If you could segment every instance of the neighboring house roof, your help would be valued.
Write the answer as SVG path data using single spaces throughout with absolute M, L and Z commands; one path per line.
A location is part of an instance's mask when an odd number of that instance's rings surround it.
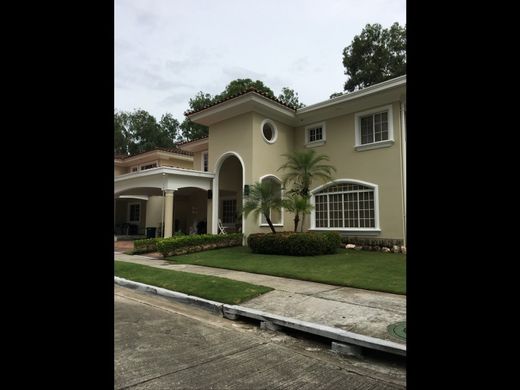
M 232 99 L 234 99 L 249 93 L 256 93 L 282 105 L 296 112 L 295 108 L 282 102 L 282 101 L 256 89 L 253 86 L 243 92 L 215 102 L 209 105 L 205 106 L 201 109 L 197 110 L 187 111 L 183 114 L 188 116 L 199 112 Z
M 196 152 L 203 151 L 208 149 L 208 144 L 209 140 L 208 136 L 206 136 L 190 141 L 185 141 L 177 144 L 177 146 L 183 149 L 184 150 L 192 152 Z
M 206 139 L 208 139 L 208 136 L 204 136 L 193 140 L 185 141 L 178 143 L 177 142 L 177 146 L 183 146 L 183 145 L 199 141 Z
M 189 156 L 193 156 L 193 153 L 177 148 L 155 148 L 155 149 L 138 153 L 131 155 L 116 155 L 115 158 L 116 159 L 124 160 L 133 157 L 147 153 L 150 153 L 158 151 L 163 151 L 165 152 L 177 154 Z

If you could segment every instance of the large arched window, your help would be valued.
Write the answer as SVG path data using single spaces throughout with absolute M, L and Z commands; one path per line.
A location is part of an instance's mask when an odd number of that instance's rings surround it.
M 342 180 L 322 187 L 313 192 L 314 202 L 315 207 L 312 227 L 318 229 L 345 230 L 373 230 L 378 229 L 377 200 L 377 186 L 364 183 Z
M 281 200 L 282 196 L 282 187 L 281 182 L 278 178 L 274 176 L 269 175 L 261 178 L 260 179 L 261 182 L 270 181 L 272 182 L 273 187 Z M 283 226 L 283 210 L 276 210 L 270 209 L 270 218 L 273 225 L 279 226 Z M 268 226 L 267 222 L 264 215 L 261 214 L 260 225 L 264 226 Z

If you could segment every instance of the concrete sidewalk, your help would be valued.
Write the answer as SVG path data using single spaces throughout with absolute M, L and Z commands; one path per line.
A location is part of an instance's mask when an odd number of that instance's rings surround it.
M 395 342 L 401 344 L 407 343 L 389 333 L 386 327 L 400 321 L 406 321 L 406 296 L 298 280 L 231 270 L 184 264 L 172 264 L 165 260 L 137 255 L 127 255 L 120 252 L 114 252 L 115 260 L 124 261 L 160 268 L 221 277 L 271 287 L 275 290 L 241 304 L 241 306 L 296 319 L 337 328 L 367 336 Z

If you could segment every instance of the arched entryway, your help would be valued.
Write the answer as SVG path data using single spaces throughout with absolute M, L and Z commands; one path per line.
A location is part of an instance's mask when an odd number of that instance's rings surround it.
M 244 178 L 244 166 L 243 159 L 236 152 L 227 152 L 220 157 L 216 162 L 215 177 L 213 185 L 212 204 L 212 234 L 218 234 L 218 221 L 220 220 L 227 231 L 242 231 L 244 220 L 242 213 Z

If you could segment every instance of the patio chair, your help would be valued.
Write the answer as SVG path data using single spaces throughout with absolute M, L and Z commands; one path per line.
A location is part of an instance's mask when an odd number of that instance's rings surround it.
M 227 227 L 224 227 L 220 218 L 218 220 L 218 228 L 221 234 L 225 234 L 227 233 L 226 231 Z

